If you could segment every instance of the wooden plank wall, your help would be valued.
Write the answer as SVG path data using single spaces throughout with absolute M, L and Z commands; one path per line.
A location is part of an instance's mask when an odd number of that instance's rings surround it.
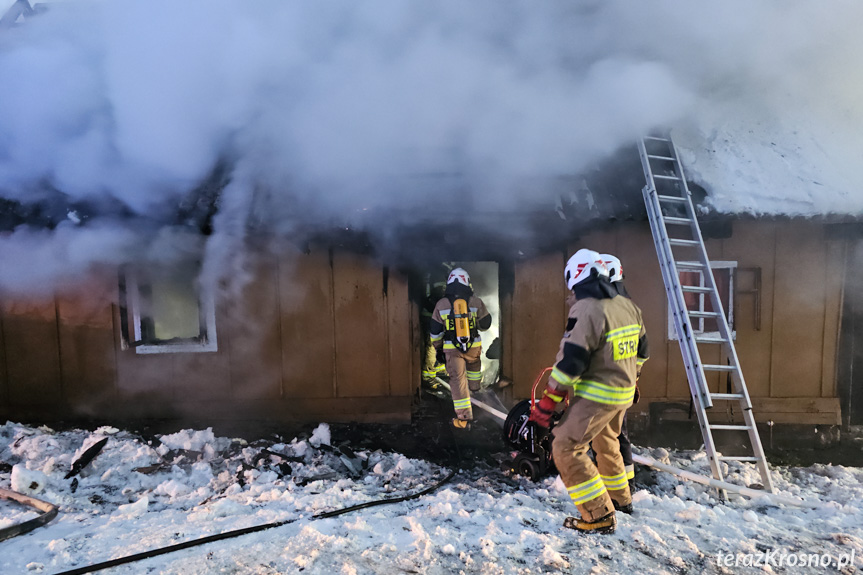
M 118 398 L 115 383 L 117 376 L 116 349 L 113 336 L 112 289 L 106 285 L 105 276 L 97 277 L 78 291 L 57 294 L 56 298 L 61 376 L 64 398 L 78 405 L 81 413 L 95 413 L 99 404 L 114 403 Z
M 118 415 L 142 417 L 187 417 L 407 421 L 418 382 L 417 308 L 407 297 L 407 278 L 367 258 L 314 246 L 305 252 L 283 246 L 277 249 L 259 248 L 245 264 L 249 279 L 236 292 L 222 297 L 217 306 L 218 352 L 144 355 L 121 349 L 116 274 L 95 275 L 85 289 L 27 302 L 5 298 L 0 303 L 0 416 L 13 418 Z M 839 418 L 835 378 L 845 244 L 824 239 L 822 227 L 814 222 L 735 222 L 732 237 L 708 242 L 711 259 L 738 261 L 738 290 L 750 289 L 753 275 L 745 269 L 761 268 L 761 330 L 755 330 L 755 295 L 738 293 L 736 299 L 737 347 L 750 391 L 761 411 L 755 411 L 759 420 L 830 423 Z M 667 303 L 648 227 L 642 223 L 621 223 L 610 229 L 589 234 L 564 251 L 513 263 L 511 296 L 502 300 L 504 364 L 514 379 L 513 396 L 526 397 L 538 373 L 554 361 L 568 308 L 562 272 L 568 254 L 583 246 L 616 254 L 622 259 L 628 288 L 642 309 L 651 342 L 651 356 L 641 380 L 644 410 L 650 401 L 688 402 L 688 388 L 677 342 L 667 340 Z M 717 375 L 711 385 L 714 390 L 725 384 Z
M 289 246 L 276 252 L 260 246 L 244 261 L 245 280 L 219 299 L 216 312 L 218 352 L 142 354 L 120 349 L 117 273 L 90 278 L 81 289 L 26 303 L 4 299 L 0 308 L 0 415 L 20 420 L 85 417 L 181 418 L 198 420 L 245 419 L 345 421 L 407 421 L 419 377 L 413 352 L 419 352 L 415 311 L 407 295 L 407 278 L 365 257 L 314 248 L 305 253 Z
M 324 248 L 317 248 L 307 254 L 289 251 L 281 256 L 280 267 L 281 334 L 283 345 L 282 363 L 283 393 L 289 397 L 332 398 L 336 396 L 335 363 L 335 333 L 333 309 L 333 276 L 329 253 Z
M 387 332 L 388 325 L 386 303 L 383 297 L 383 275 L 381 267 L 352 254 L 338 253 L 334 255 L 333 272 L 335 329 L 336 396 L 346 398 L 385 396 L 389 390 L 389 350 Z
M 0 406 L 6 405 L 10 405 L 9 388 L 7 371 L 8 365 L 6 355 L 6 349 L 4 331 L 5 331 L 4 324 L 3 300 L 0 298 Z
M 566 289 L 563 283 L 564 254 L 562 252 L 515 263 L 515 282 L 512 299 L 512 374 L 514 382 L 513 394 L 517 397 L 528 397 L 538 374 L 545 368 L 553 364 L 565 326 L 567 309 L 566 301 Z
M 746 269 L 761 269 L 761 330 L 755 330 L 755 293 L 735 294 L 736 346 L 751 395 L 762 410 L 755 413 L 759 421 L 838 423 L 839 411 L 835 380 L 845 246 L 842 241 L 826 241 L 821 224 L 804 221 L 736 221 L 731 238 L 707 240 L 710 259 L 738 261 L 738 291 L 751 291 L 754 273 Z M 667 302 L 648 224 L 632 222 L 590 233 L 568 247 L 567 257 L 582 246 L 620 256 L 631 295 L 642 309 L 651 344 L 651 358 L 646 365 L 639 385 L 645 400 L 634 409 L 644 411 L 650 401 L 689 402 L 689 391 L 678 342 L 668 339 Z M 513 301 L 514 325 L 522 313 L 526 321 L 530 316 L 518 309 L 533 297 L 538 301 L 555 301 L 549 285 L 560 284 L 564 258 L 554 262 L 537 260 L 517 267 L 517 288 Z M 523 332 L 515 325 L 513 347 L 516 366 L 523 361 L 522 378 L 537 367 L 537 345 L 523 340 L 539 337 L 530 330 Z M 725 390 L 726 380 L 719 374 L 711 374 L 710 387 L 714 391 Z M 705 361 L 719 360 L 717 346 L 710 346 Z M 514 390 L 517 397 L 527 397 L 523 383 Z M 519 270 L 531 279 L 519 281 Z
M 851 240 L 848 246 L 845 284 L 846 288 L 843 309 L 846 315 L 843 317 L 842 348 L 839 354 L 842 380 L 840 394 L 844 406 L 843 420 L 851 425 L 863 425 L 863 378 L 859 375 L 863 370 L 863 238 L 856 238 Z
M 228 375 L 227 382 L 220 379 L 219 394 L 209 397 L 213 399 L 234 398 L 238 400 L 279 400 L 283 393 L 283 357 L 295 352 L 284 339 L 282 305 L 280 290 L 282 283 L 279 259 L 263 247 L 251 253 L 245 264 L 248 280 L 236 289 L 240 290 L 236 297 L 222 298 L 219 313 L 222 325 L 217 325 L 217 332 L 220 336 L 219 347 L 225 353 L 219 354 L 225 363 L 223 371 Z
M 54 299 L 40 299 L 27 302 L 3 300 L 4 337 L 9 403 L 27 409 L 46 407 L 55 408 L 61 404 L 63 390 L 60 363 L 60 353 L 57 323 L 57 306 Z

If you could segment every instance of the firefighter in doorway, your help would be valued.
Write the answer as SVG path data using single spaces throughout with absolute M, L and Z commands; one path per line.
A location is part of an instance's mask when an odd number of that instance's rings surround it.
M 632 446 L 628 437 L 627 422 L 626 416 L 624 416 L 618 441 L 620 446 L 620 450 L 626 472 L 626 476 L 630 486 L 630 490 L 633 490 L 634 470 L 634 465 L 632 455 Z M 609 278 L 619 294 L 627 298 L 631 298 L 627 291 L 623 282 L 624 278 L 620 259 L 610 254 L 600 254 L 609 272 Z M 640 396 L 637 382 L 636 380 L 636 389 L 633 403 L 638 403 L 639 397 Z M 639 374 L 644 361 L 640 357 L 638 360 L 638 368 Z
M 487 330 L 491 326 L 492 318 L 482 300 L 474 294 L 468 273 L 463 268 L 454 268 L 448 277 L 444 295 L 436 304 L 430 322 L 430 339 L 436 350 L 443 349 L 456 416 L 451 422 L 456 429 L 469 429 L 472 418 L 472 409 L 470 399 L 470 391 L 479 391 L 482 377 L 481 366 L 481 356 L 482 346 L 479 331 Z
M 446 369 L 444 363 L 438 361 L 437 351 L 430 338 L 430 324 L 436 303 L 444 296 L 446 284 L 442 281 L 431 283 L 430 276 L 426 281 L 426 292 L 421 311 L 421 327 L 424 347 L 423 356 L 423 362 L 422 381 L 434 387 L 438 384 L 434 381 L 436 377 L 446 377 Z
M 640 309 L 630 300 L 619 295 L 609 278 L 607 268 L 599 253 L 582 248 L 571 257 L 565 266 L 565 281 L 575 298 L 552 373 L 543 396 L 531 413 L 530 420 L 548 429 L 554 409 L 570 395 L 570 403 L 553 432 L 553 458 L 562 480 L 580 514 L 580 518 L 568 517 L 563 525 L 584 533 L 613 533 L 617 523 L 614 511 L 631 505 L 631 496 L 618 441 L 625 411 L 633 402 L 640 363 L 647 358 L 647 340 Z M 595 465 L 587 454 L 591 441 L 596 457 Z

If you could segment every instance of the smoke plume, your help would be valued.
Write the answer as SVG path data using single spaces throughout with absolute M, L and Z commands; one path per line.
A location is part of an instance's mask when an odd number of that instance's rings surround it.
M 623 2 L 436 1 L 408 2 L 389 0 L 308 2 L 212 0 L 167 1 L 67 0 L 0 32 L 0 205 L 25 213 L 0 236 L 0 288 L 12 291 L 63 280 L 89 265 L 133 258 L 167 229 L 184 224 L 175 217 L 185 200 L 221 166 L 229 167 L 206 253 L 215 256 L 234 245 L 252 223 L 288 233 L 295 225 L 328 227 L 365 212 L 363 223 L 383 230 L 403 222 L 391 215 L 433 211 L 429 191 L 444 182 L 462 191 L 470 207 L 525 211 L 554 209 L 554 199 L 543 193 L 541 182 L 578 173 L 655 126 L 680 126 L 696 146 L 733 126 L 743 131 L 752 117 L 790 138 L 797 126 L 832 142 L 836 188 L 860 183 L 860 144 L 849 145 L 863 123 L 859 106 L 863 90 L 857 71 L 863 59 L 863 40 L 856 27 L 863 15 L 863 4 L 841 0 L 826 7 L 813 2 Z M 44 213 L 59 212 L 41 229 L 26 217 L 37 204 Z M 79 221 L 75 207 L 91 207 L 90 219 Z

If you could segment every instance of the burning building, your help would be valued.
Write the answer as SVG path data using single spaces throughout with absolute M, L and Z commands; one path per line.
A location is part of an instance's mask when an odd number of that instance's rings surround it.
M 808 19 L 808 8 L 716 6 L 666 11 L 598 4 L 575 7 L 445 3 L 435 10 L 389 2 L 324 7 L 262 2 L 257 10 L 237 11 L 225 3 L 67 3 L 31 13 L 18 1 L 0 32 L 0 258 L 0 417 L 19 420 L 123 417 L 356 421 L 407 420 L 421 380 L 420 312 L 426 284 L 448 262 L 474 269 L 494 303 L 500 355 L 488 368 L 513 381 L 513 396 L 526 397 L 537 374 L 553 361 L 566 316 L 562 265 L 581 246 L 615 254 L 624 262 L 627 286 L 644 313 L 653 348 L 641 381 L 642 401 L 633 410 L 647 418 L 686 417 L 689 395 L 640 193 L 644 183 L 633 141 L 654 126 L 672 126 L 692 175 L 708 247 L 759 421 L 826 425 L 861 421 L 860 295 L 859 146 L 847 133 L 857 123 L 855 86 L 845 86 L 828 106 L 812 96 L 811 85 L 833 85 L 823 63 L 863 51 L 824 47 L 817 39 L 827 26 L 840 47 L 859 42 L 856 30 L 820 20 L 802 36 L 794 24 Z M 673 34 L 687 49 L 655 43 L 658 28 Z M 784 50 L 771 49 L 765 30 L 776 30 Z M 727 383 L 716 373 L 711 385 L 721 391 Z M 728 10 L 745 10 L 748 18 L 730 18 Z

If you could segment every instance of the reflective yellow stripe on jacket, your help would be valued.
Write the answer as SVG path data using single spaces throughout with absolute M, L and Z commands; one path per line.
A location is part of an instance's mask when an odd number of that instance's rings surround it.
M 446 350 L 457 350 L 455 349 L 461 350 L 461 348 L 452 343 L 445 341 L 444 340 L 443 349 Z M 475 338 L 472 342 L 472 346 L 475 344 L 480 343 L 481 345 L 481 339 L 479 338 Z
M 618 339 L 622 337 L 630 336 L 634 335 L 639 336 L 641 329 L 641 324 L 633 324 L 626 326 L 612 330 L 606 333 L 606 340 Z
M 575 385 L 579 378 L 570 376 L 561 370 L 557 367 L 554 367 L 550 376 L 550 378 L 563 385 L 571 387 Z
M 639 337 L 642 327 L 640 324 L 631 324 L 610 331 L 605 334 L 607 343 L 611 348 L 614 361 L 618 361 L 636 357 L 638 348 Z
M 622 387 L 611 386 L 598 382 L 586 380 L 580 380 L 576 383 L 574 392 L 575 396 L 584 398 L 593 401 L 609 405 L 627 405 L 633 402 L 636 386 Z
M 622 387 L 610 386 L 599 382 L 588 380 L 582 380 L 577 377 L 572 377 L 555 367 L 552 372 L 551 378 L 561 384 L 574 388 L 574 396 L 581 397 L 593 401 L 609 405 L 626 405 L 632 402 L 634 398 L 636 386 Z

